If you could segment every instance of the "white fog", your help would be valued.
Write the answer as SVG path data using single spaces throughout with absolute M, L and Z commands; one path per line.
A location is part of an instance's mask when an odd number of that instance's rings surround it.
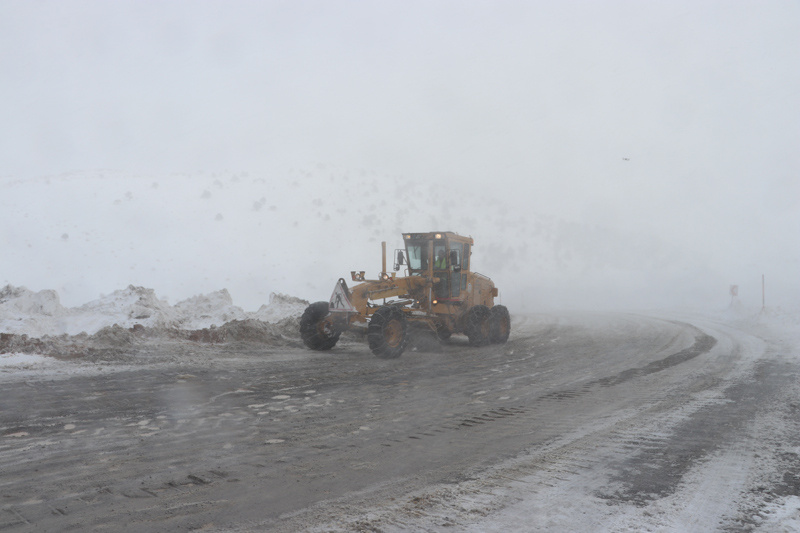
M 800 3 L 796 0 L 368 0 L 0 0 L 0 531 L 444 531 L 800 531 Z M 389 270 L 405 233 L 412 233 L 401 280 L 379 280 L 382 242 L 387 242 Z
M 335 281 L 353 270 L 380 271 L 380 240 L 399 247 L 401 231 L 449 230 L 475 237 L 473 266 L 497 281 L 503 302 L 516 312 L 560 308 L 723 308 L 730 303 L 729 286 L 737 283 L 742 304 L 760 308 L 764 275 L 767 305 L 796 308 L 800 297 L 800 157 L 796 148 L 800 135 L 800 53 L 796 33 L 800 10 L 796 2 L 208 2 L 21 2 L 0 1 L 0 118 L 0 284 L 57 290 L 64 305 L 79 305 L 131 284 L 148 287 L 171 302 L 226 288 L 236 304 L 254 311 L 275 291 L 314 301 L 327 299 Z

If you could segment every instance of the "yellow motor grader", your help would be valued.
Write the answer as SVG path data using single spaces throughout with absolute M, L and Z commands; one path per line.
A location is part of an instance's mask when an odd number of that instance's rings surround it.
M 456 333 L 465 334 L 471 345 L 478 346 L 490 343 L 506 343 L 510 332 L 510 316 L 506 306 L 493 304 L 499 290 L 489 278 L 471 270 L 470 258 L 474 240 L 451 232 L 403 233 L 404 248 L 394 251 L 394 272 L 387 272 L 386 242 L 382 242 L 382 270 L 377 280 L 367 280 L 364 271 L 351 271 L 351 278 L 355 285 L 349 288 L 343 277 L 339 279 L 329 301 L 316 302 L 308 306 L 300 319 L 300 334 L 305 346 L 315 350 L 329 350 L 336 344 L 342 332 L 349 329 L 366 330 L 370 350 L 379 358 L 395 358 L 401 355 L 408 342 L 410 324 L 428 328 L 443 340 Z M 402 267 L 405 275 L 401 278 L 396 274 Z

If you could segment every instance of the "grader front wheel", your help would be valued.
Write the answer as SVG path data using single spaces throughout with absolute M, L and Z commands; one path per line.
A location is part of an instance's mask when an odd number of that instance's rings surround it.
M 320 351 L 329 350 L 336 344 L 341 334 L 335 327 L 330 318 L 329 306 L 328 302 L 323 301 L 314 303 L 308 306 L 301 317 L 300 322 L 300 334 L 303 341 L 306 346 L 311 349 Z
M 390 359 L 399 357 L 404 350 L 408 340 L 406 319 L 404 314 L 398 307 L 388 305 L 380 308 L 373 314 L 368 327 L 368 343 L 373 354 L 380 358 Z

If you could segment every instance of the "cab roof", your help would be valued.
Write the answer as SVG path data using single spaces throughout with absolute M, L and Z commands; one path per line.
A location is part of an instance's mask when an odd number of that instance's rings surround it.
M 403 233 L 404 240 L 442 240 L 446 239 L 469 244 L 471 245 L 475 242 L 472 237 L 468 237 L 462 236 L 450 231 L 441 231 L 439 232 L 415 233 Z

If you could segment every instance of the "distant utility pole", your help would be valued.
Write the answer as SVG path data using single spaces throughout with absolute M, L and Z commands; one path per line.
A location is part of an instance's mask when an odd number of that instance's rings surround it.
M 762 311 L 766 310 L 765 309 L 765 276 L 766 275 L 762 274 Z

